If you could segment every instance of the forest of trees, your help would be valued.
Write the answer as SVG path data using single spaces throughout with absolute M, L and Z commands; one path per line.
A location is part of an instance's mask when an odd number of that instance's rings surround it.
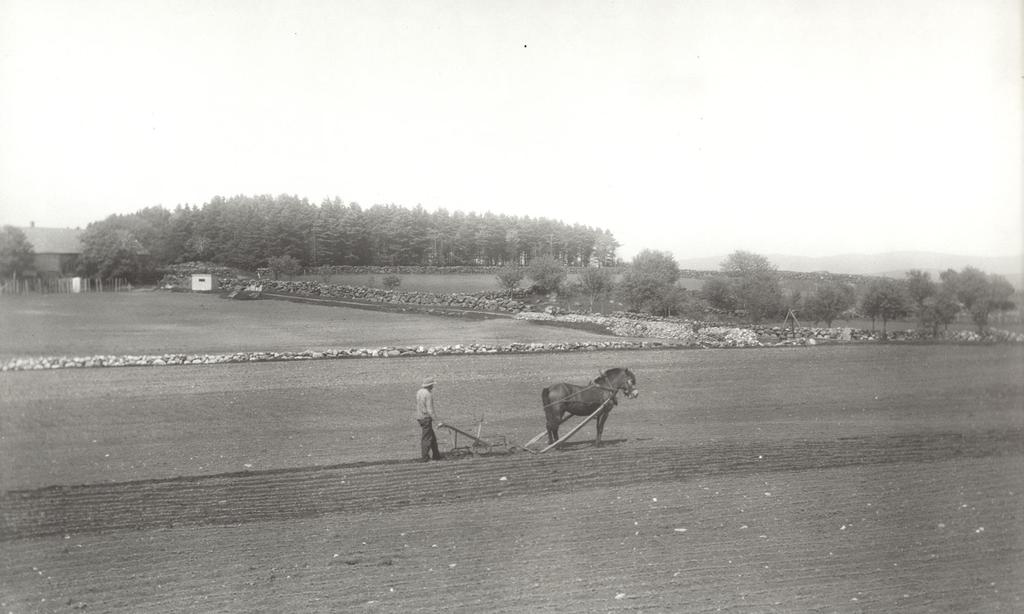
M 107 276 L 115 273 L 139 280 L 161 265 L 201 260 L 251 271 L 267 265 L 271 258 L 289 256 L 305 267 L 328 265 L 525 265 L 543 255 L 568 266 L 585 265 L 593 261 L 614 265 L 619 244 L 608 230 L 540 218 L 427 210 L 421 207 L 409 208 L 380 204 L 364 209 L 355 203 L 344 204 L 340 199 L 326 200 L 317 206 L 295 196 L 216 197 L 201 206 L 179 206 L 173 210 L 152 206 L 128 215 L 115 215 L 89 225 L 83 236 L 86 251 L 82 260 L 87 275 Z
M 497 283 L 502 289 L 513 290 L 526 275 L 539 293 L 561 293 L 593 309 L 597 299 L 614 299 L 627 310 L 663 315 L 687 315 L 698 318 L 709 311 L 751 322 L 787 320 L 792 311 L 805 321 L 831 323 L 839 317 L 867 317 L 882 324 L 912 316 L 935 334 L 965 311 L 981 331 L 987 326 L 990 314 L 1015 309 L 1014 289 L 1006 279 L 968 266 L 961 271 L 947 270 L 934 282 L 926 271 L 910 270 L 905 279 L 867 278 L 855 281 L 825 275 L 810 289 L 784 288 L 782 273 L 763 255 L 736 250 L 723 261 L 719 273 L 707 278 L 699 292 L 687 292 L 678 283 L 681 271 L 670 253 L 643 249 L 627 266 L 615 258 L 618 244 L 609 231 L 540 218 L 413 209 L 381 204 L 367 209 L 335 199 L 316 205 L 294 196 L 239 196 L 228 199 L 217 197 L 200 207 L 180 206 L 171 211 L 155 206 L 90 224 L 83 233 L 80 274 L 103 279 L 122 278 L 134 283 L 154 281 L 163 265 L 191 262 L 208 262 L 252 272 L 264 266 L 291 275 L 303 268 L 337 265 L 376 266 L 498 266 Z M 0 275 L 16 278 L 30 264 L 33 251 L 20 230 L 6 226 L 0 233 Z M 588 269 L 569 284 L 566 267 L 594 264 L 616 265 L 622 276 L 617 280 L 610 270 Z

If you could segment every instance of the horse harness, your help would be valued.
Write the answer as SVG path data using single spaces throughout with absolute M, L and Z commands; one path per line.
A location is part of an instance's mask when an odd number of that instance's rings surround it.
M 617 394 L 621 389 L 597 385 L 596 380 L 585 387 L 582 387 L 567 397 L 554 402 L 549 403 L 543 407 L 545 408 L 557 405 L 583 393 L 590 389 L 595 388 L 611 393 L 610 398 L 602 402 L 602 404 L 611 401 L 612 406 L 618 405 Z

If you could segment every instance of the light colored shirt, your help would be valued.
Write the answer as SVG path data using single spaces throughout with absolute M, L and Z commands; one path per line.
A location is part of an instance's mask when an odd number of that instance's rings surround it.
M 417 392 L 416 397 L 416 409 L 415 418 L 418 420 L 426 417 L 430 417 L 436 420 L 432 395 L 432 391 L 422 386 Z

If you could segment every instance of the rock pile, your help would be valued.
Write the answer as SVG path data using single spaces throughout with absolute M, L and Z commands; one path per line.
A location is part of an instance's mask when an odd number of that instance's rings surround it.
M 679 340 L 689 346 L 713 347 L 806 346 L 826 342 L 882 341 L 882 332 L 863 329 L 797 327 L 793 329 L 770 326 L 737 327 L 705 322 L 617 312 L 610 316 L 564 313 L 520 312 L 515 319 L 561 323 L 572 326 L 587 323 L 600 326 L 614 336 Z M 1024 343 L 1024 334 L 989 328 L 984 335 L 968 331 L 960 331 L 944 336 L 940 340 L 962 343 Z M 919 342 L 936 341 L 928 331 L 916 329 L 886 331 L 885 340 L 901 342 Z
M 1016 333 L 1009 331 L 998 329 L 988 329 L 983 335 L 973 331 L 964 330 L 956 332 L 947 337 L 951 341 L 958 343 L 1024 343 L 1024 333 Z
M 606 316 L 575 314 L 567 314 L 557 315 L 548 313 L 528 312 L 521 312 L 516 315 L 516 319 L 536 321 L 598 324 L 615 336 L 667 339 L 676 340 L 687 346 L 711 348 L 732 347 L 761 347 L 762 345 L 753 331 L 736 327 L 700 327 L 697 323 L 681 320 L 674 321 L 620 316 Z
M 391 346 L 375 348 L 352 348 L 317 350 L 307 350 L 299 352 L 240 352 L 220 354 L 107 355 L 99 355 L 83 357 L 50 357 L 16 358 L 0 363 L 0 372 L 76 368 L 146 366 L 203 365 L 231 363 L 333 359 L 388 358 L 474 354 L 547 353 L 619 350 L 635 350 L 680 347 L 669 342 L 603 341 L 597 342 L 536 343 L 515 343 L 504 345 L 460 344 L 437 346 Z
M 701 329 L 697 332 L 699 343 L 702 347 L 758 347 L 762 346 L 755 332 L 748 329 L 738 328 L 710 327 Z
M 790 341 L 796 339 L 814 339 L 818 341 L 828 340 L 839 341 L 863 341 L 876 339 L 881 333 L 873 333 L 869 330 L 844 327 L 823 328 L 811 327 L 799 327 L 793 328 L 773 326 L 759 326 L 755 325 L 750 327 L 762 340 L 773 339 L 779 342 Z

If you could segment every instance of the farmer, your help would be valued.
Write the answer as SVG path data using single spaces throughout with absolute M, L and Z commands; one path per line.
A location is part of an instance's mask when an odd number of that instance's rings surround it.
M 423 380 L 421 388 L 416 393 L 416 409 L 415 416 L 421 427 L 421 463 L 430 460 L 431 452 L 434 460 L 441 460 L 436 437 L 432 424 L 435 417 L 432 390 L 437 381 L 432 377 L 428 377 Z M 443 425 L 439 421 L 438 426 Z

